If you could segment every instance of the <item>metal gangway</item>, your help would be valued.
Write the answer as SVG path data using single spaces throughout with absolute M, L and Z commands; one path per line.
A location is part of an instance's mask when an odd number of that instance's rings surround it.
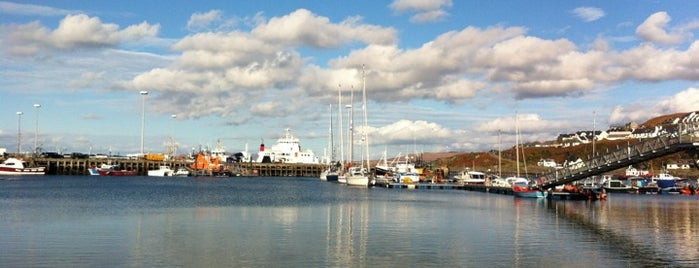
M 543 175 L 544 182 L 538 185 L 540 189 L 550 189 L 557 186 L 598 175 L 621 168 L 647 161 L 652 159 L 683 151 L 690 151 L 699 149 L 698 126 L 690 126 L 692 127 L 679 128 L 677 132 L 660 135 L 654 138 L 645 139 L 641 142 L 635 144 L 631 144 L 612 152 L 602 155 L 595 156 L 580 164 L 562 168 Z

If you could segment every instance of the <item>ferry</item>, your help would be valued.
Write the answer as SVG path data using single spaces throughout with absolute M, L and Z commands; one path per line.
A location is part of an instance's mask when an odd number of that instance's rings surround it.
M 265 147 L 264 143 L 261 143 L 256 162 L 261 163 L 292 163 L 315 164 L 320 164 L 320 159 L 310 150 L 302 150 L 299 139 L 293 136 L 287 127 L 285 136 L 278 139 L 276 144 L 269 148 Z

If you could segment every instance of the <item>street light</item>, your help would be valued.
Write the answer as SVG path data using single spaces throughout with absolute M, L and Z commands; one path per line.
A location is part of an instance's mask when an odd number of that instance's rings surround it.
M 140 91 L 140 95 L 142 95 L 142 118 L 141 131 L 141 135 L 140 152 L 142 156 L 144 153 L 144 138 L 145 118 L 145 99 L 147 94 L 148 96 L 148 91 Z
M 21 117 L 23 114 L 24 113 L 20 111 L 16 113 L 18 116 L 18 144 L 17 148 L 18 152 L 18 157 L 21 157 Z
M 38 154 L 38 141 L 39 117 L 39 108 L 42 106 L 39 104 L 34 104 L 33 107 L 36 108 L 36 126 L 35 130 L 34 147 L 34 153 L 35 155 Z

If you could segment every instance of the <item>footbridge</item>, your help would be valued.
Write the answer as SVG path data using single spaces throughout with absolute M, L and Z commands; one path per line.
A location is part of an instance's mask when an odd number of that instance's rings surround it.
M 699 128 L 689 128 L 684 130 L 680 130 L 675 133 L 660 135 L 654 138 L 646 139 L 641 142 L 624 147 L 603 155 L 596 156 L 578 165 L 567 167 L 545 174 L 543 183 L 538 186 L 542 189 L 549 189 L 554 187 L 590 177 L 650 160 L 656 158 L 683 151 L 695 151 L 699 149 L 699 139 L 696 134 L 699 134 Z

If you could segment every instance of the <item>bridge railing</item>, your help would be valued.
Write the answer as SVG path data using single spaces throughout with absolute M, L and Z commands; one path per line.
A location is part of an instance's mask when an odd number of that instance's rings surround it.
M 676 132 L 660 135 L 654 138 L 645 139 L 639 143 L 631 144 L 606 154 L 594 156 L 586 161 L 553 171 L 544 175 L 545 180 L 542 186 L 554 186 L 585 178 L 602 172 L 606 172 L 620 168 L 632 163 L 640 162 L 652 157 L 653 154 L 660 154 L 665 155 L 673 152 L 678 149 L 673 145 L 683 143 L 691 143 L 697 140 L 697 134 L 699 134 L 699 124 L 680 124 Z

